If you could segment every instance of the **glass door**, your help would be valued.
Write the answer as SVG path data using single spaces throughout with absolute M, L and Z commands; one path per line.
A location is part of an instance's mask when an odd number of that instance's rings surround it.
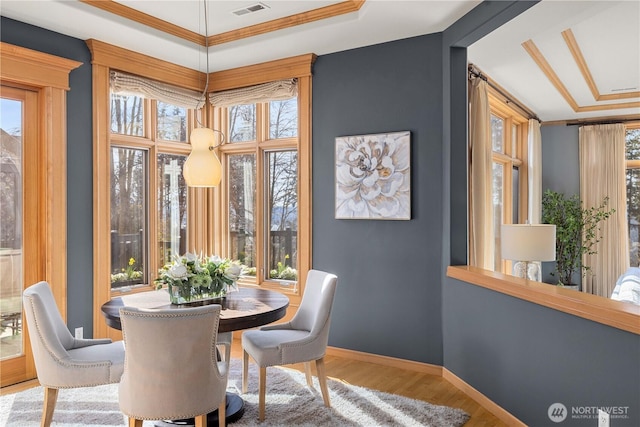
M 30 348 L 26 341 L 22 311 L 22 292 L 26 283 L 32 283 L 35 274 L 31 272 L 25 273 L 24 267 L 26 257 L 31 262 L 41 263 L 37 253 L 39 241 L 37 224 L 28 224 L 29 220 L 25 220 L 24 211 L 38 208 L 37 195 L 40 184 L 37 178 L 37 167 L 30 166 L 25 160 L 27 154 L 37 153 L 37 105 L 38 93 L 26 90 L 2 86 L 0 92 L 0 134 L 1 138 L 0 155 L 0 361 L 1 385 L 5 386 L 35 377 L 28 365 Z M 24 232 L 30 225 L 32 230 L 25 236 Z

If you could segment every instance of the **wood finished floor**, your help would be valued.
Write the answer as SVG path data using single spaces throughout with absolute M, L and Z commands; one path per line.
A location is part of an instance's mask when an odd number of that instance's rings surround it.
M 383 366 L 379 364 L 357 361 L 341 357 L 327 355 L 325 359 L 325 369 L 329 377 L 351 384 L 378 390 L 428 402 L 434 404 L 460 408 L 472 416 L 469 420 L 464 427 L 489 427 L 508 426 L 506 424 L 446 380 L 441 377 L 398 368 Z M 38 385 L 37 381 L 30 381 L 0 389 L 0 395 L 20 391 Z M 232 350 L 232 358 L 242 359 L 241 345 L 239 339 L 234 339 Z M 287 366 L 305 372 L 302 364 Z M 313 364 L 313 375 L 317 374 Z M 267 394 L 268 390 L 268 372 L 267 374 Z
M 441 377 L 403 369 L 384 366 L 378 364 L 358 361 L 336 356 L 326 355 L 325 360 L 325 367 L 327 376 L 351 384 L 425 401 L 434 404 L 460 408 L 472 416 L 464 427 L 489 427 L 508 426 L 506 424 L 446 380 Z M 232 350 L 232 358 L 241 359 L 242 355 L 241 345 L 238 339 L 234 339 Z M 304 372 L 303 364 L 286 366 Z M 267 372 L 267 394 L 269 377 Z M 314 363 L 313 368 L 313 374 L 316 375 Z

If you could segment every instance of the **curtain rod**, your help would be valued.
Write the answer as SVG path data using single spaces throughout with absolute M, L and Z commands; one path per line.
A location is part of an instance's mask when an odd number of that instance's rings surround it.
M 468 66 L 468 73 L 473 76 L 481 79 L 485 81 L 489 86 L 495 90 L 507 100 L 505 101 L 512 103 L 518 107 L 522 111 L 526 112 L 529 119 L 534 119 L 541 123 L 542 121 L 533 113 L 529 109 L 525 107 L 516 100 L 509 94 L 504 91 L 501 87 L 492 81 L 472 64 Z
M 585 120 L 567 121 L 566 126 L 579 126 L 598 125 L 602 125 L 622 123 L 631 122 L 635 122 L 640 120 L 637 116 L 636 118 L 625 118 L 606 120 L 592 120 L 594 121 Z

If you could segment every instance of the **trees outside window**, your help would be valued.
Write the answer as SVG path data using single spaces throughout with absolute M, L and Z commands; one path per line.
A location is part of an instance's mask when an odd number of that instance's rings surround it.
M 140 96 L 111 94 L 111 131 L 110 135 L 111 155 L 110 195 L 111 205 L 110 217 L 111 231 L 111 289 L 115 289 L 153 283 L 159 267 L 172 260 L 173 256 L 186 252 L 187 204 L 187 188 L 182 175 L 182 167 L 189 149 L 187 142 L 187 126 L 190 113 L 187 109 L 159 101 L 146 99 Z
M 238 261 L 245 266 L 245 281 L 261 284 L 272 280 L 287 286 L 296 283 L 298 275 L 298 99 L 294 97 L 289 99 L 252 104 L 233 105 L 225 109 L 226 125 L 229 143 L 222 146 L 221 151 L 226 167 L 226 203 L 221 204 L 221 212 L 227 223 L 226 235 L 228 257 Z
M 640 124 L 636 124 L 627 127 L 626 134 L 626 165 L 627 217 L 629 234 L 630 266 L 640 266 Z

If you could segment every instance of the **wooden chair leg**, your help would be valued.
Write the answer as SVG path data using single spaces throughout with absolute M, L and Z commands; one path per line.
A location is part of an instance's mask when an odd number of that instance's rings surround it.
M 330 397 L 328 391 L 325 371 L 324 366 L 324 362 L 323 358 L 319 358 L 321 359 L 316 360 L 316 367 L 320 386 L 324 401 L 326 407 L 331 407 L 330 402 Z
M 309 387 L 313 388 L 312 374 L 311 369 L 311 362 L 305 362 L 304 365 L 305 369 L 305 373 L 307 384 Z
M 219 427 L 225 427 L 226 423 L 226 396 L 225 398 L 219 407 L 218 412 Z
M 242 367 L 243 371 L 242 376 L 242 392 L 244 395 L 247 391 L 248 387 L 248 372 L 249 358 L 249 354 L 245 351 L 243 351 L 243 356 Z
M 142 427 L 143 425 L 143 420 L 133 419 L 135 418 L 129 418 L 128 426 L 131 427 Z
M 42 416 L 41 421 L 41 427 L 48 427 L 51 425 L 52 419 L 56 404 L 58 395 L 58 389 L 53 388 L 45 387 L 44 392 L 44 400 Z
M 195 419 L 195 427 L 207 427 L 207 414 L 201 414 L 203 415 L 196 416 Z
M 259 420 L 264 422 L 265 416 L 265 406 L 266 384 L 266 367 L 260 367 L 259 372 Z

